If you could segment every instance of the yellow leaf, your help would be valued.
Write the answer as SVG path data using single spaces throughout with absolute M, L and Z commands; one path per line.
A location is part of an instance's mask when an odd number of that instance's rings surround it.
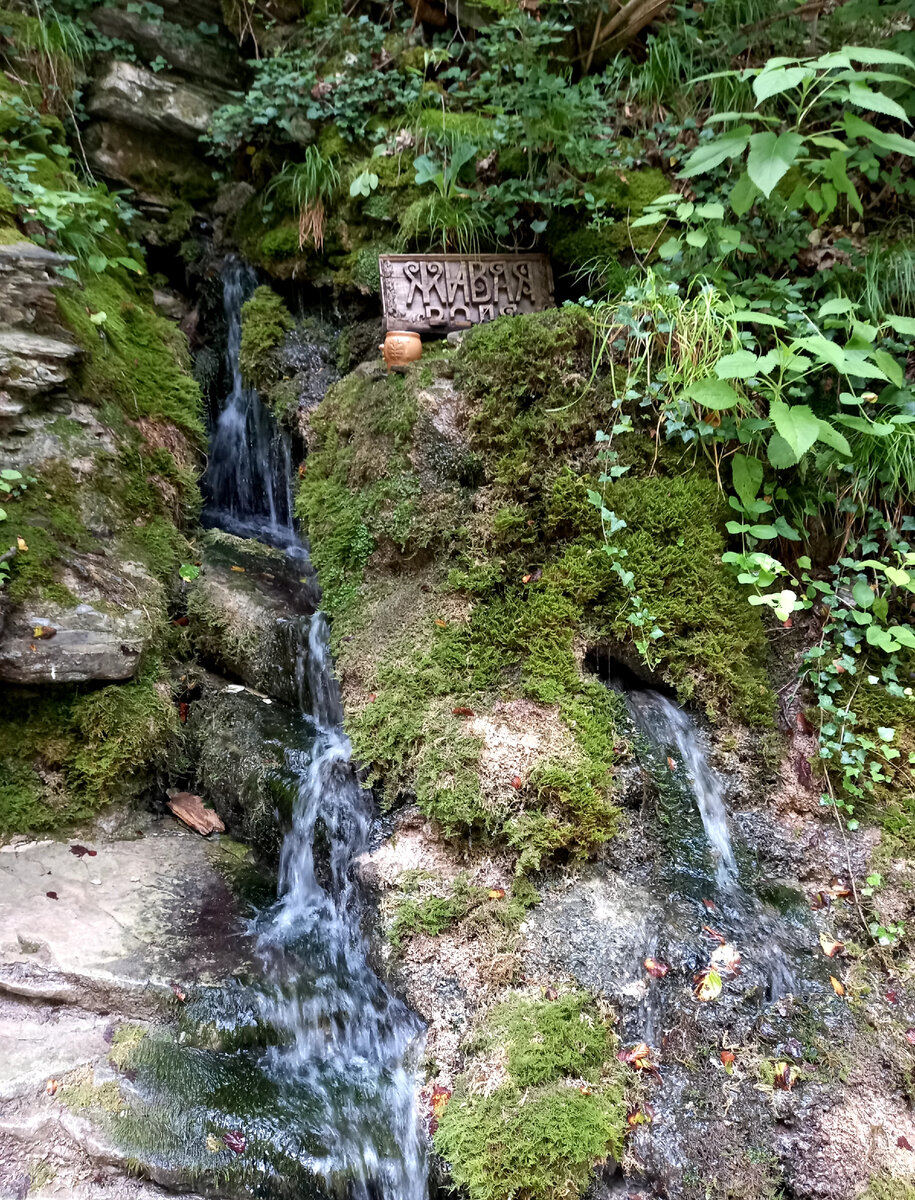
M 707 1002 L 716 999 L 721 993 L 723 984 L 720 974 L 714 968 L 710 967 L 705 971 L 696 977 L 695 996 L 702 1002 Z
M 845 986 L 835 977 L 830 975 L 830 982 L 836 995 L 841 997 L 845 995 Z
M 22 552 L 28 552 L 28 546 L 24 539 L 20 536 L 17 536 L 17 549 Z

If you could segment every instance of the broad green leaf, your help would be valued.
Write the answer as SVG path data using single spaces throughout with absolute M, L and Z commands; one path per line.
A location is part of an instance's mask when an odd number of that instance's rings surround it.
M 788 68 L 764 69 L 754 80 L 752 86 L 758 105 L 768 98 L 798 86 L 814 74 L 807 67 L 797 66 Z
M 867 111 L 872 111 L 910 123 L 907 114 L 900 104 L 880 92 L 871 90 L 860 82 L 853 82 L 849 85 L 847 94 L 850 102 Z
M 685 394 L 690 400 L 706 409 L 717 411 L 723 411 L 734 407 L 740 402 L 740 398 L 736 391 L 727 383 L 723 380 L 709 378 L 698 381 L 687 388 Z
M 893 433 L 893 425 L 883 422 L 873 422 L 863 417 L 844 414 L 836 415 L 835 420 L 854 430 L 871 436 L 884 437 Z
M 708 234 L 701 230 L 691 230 L 686 233 L 685 238 L 686 242 L 691 246 L 698 248 L 704 247 L 708 240 Z
M 696 206 L 695 215 L 701 219 L 716 220 L 721 220 L 724 216 L 724 209 L 723 205 L 717 202 L 710 202 Z
M 788 132 L 777 135 L 770 130 L 753 135 L 749 140 L 749 152 L 747 160 L 747 171 L 750 178 L 767 198 L 787 172 L 794 161 L 801 146 L 803 139 L 797 134 Z
M 853 323 L 851 336 L 847 345 L 847 349 L 866 349 L 873 345 L 878 333 L 878 328 L 870 323 L 856 320 Z
M 741 309 L 735 311 L 732 315 L 732 319 L 736 322 L 749 322 L 761 324 L 773 327 L 783 329 L 787 327 L 786 322 L 770 313 L 763 311 Z
M 750 126 L 744 125 L 705 144 L 698 146 L 688 157 L 678 177 L 686 178 L 705 173 L 729 159 L 739 156 L 747 147 L 751 130 Z
M 798 457 L 785 439 L 780 434 L 775 434 L 770 438 L 767 448 L 767 456 L 771 465 L 777 469 L 784 469 L 797 465 Z
M 851 457 L 851 449 L 846 438 L 828 422 L 820 419 L 817 440 L 831 447 L 847 457 Z
M 885 323 L 897 332 L 904 335 L 915 335 L 915 318 L 894 315 L 885 317 Z
M 108 265 L 108 258 L 102 254 L 90 254 L 87 259 L 87 263 L 91 271 L 97 273 L 101 273 L 105 271 Z
M 817 440 L 820 434 L 820 421 L 807 405 L 788 405 L 779 399 L 773 399 L 770 403 L 769 415 L 778 434 L 783 438 L 799 461 Z
M 900 648 L 900 643 L 894 640 L 891 631 L 881 626 L 874 624 L 870 624 L 867 628 L 865 636 L 866 640 L 869 645 L 873 645 L 890 653 Z
M 843 117 L 843 123 L 849 136 L 866 138 L 875 145 L 890 152 L 899 153 L 915 158 L 915 140 L 905 138 L 895 133 L 882 131 L 850 112 L 844 112 Z
M 104 311 L 100 311 L 91 314 L 89 318 L 91 323 L 97 326 L 103 325 L 107 320 L 107 313 Z
M 766 524 L 768 525 L 754 525 L 750 527 L 748 532 L 754 537 L 760 540 L 774 540 L 779 536 L 775 526 Z
M 807 350 L 822 362 L 826 363 L 840 371 L 845 371 L 847 367 L 847 356 L 844 350 L 836 343 L 821 335 L 815 335 L 796 339 L 790 344 L 792 350 L 798 347 Z
M 745 171 L 736 182 L 731 190 L 729 197 L 731 208 L 738 217 L 744 216 L 751 208 L 756 197 L 761 194 L 758 188 Z
M 192 581 L 198 578 L 200 574 L 200 568 L 192 563 L 183 563 L 179 568 L 179 574 L 181 578 L 187 581 Z
M 900 644 L 915 650 L 915 632 L 909 625 L 897 625 L 892 627 L 892 634 Z
M 738 496 L 745 509 L 751 509 L 762 485 L 764 471 L 762 463 L 754 457 L 746 456 L 737 452 L 732 459 L 732 480 Z
M 715 373 L 719 379 L 746 379 L 758 373 L 759 365 L 759 360 L 756 355 L 746 350 L 741 349 L 721 358 L 715 366 Z
M 785 517 L 780 515 L 775 519 L 775 529 L 780 536 L 793 541 L 801 541 L 801 534 L 789 524 Z
M 854 586 L 852 590 L 855 602 L 860 608 L 869 609 L 873 603 L 875 598 L 874 592 L 870 586 L 862 581 L 858 581 Z
M 0 471 L 0 478 L 9 481 L 17 481 L 22 479 L 22 474 L 18 470 L 11 468 L 5 468 Z
M 874 47 L 843 46 L 840 53 L 853 61 L 869 65 L 902 65 L 915 69 L 915 63 L 905 55 L 889 50 L 885 50 Z
M 905 383 L 903 367 L 891 354 L 884 350 L 878 349 L 873 352 L 872 356 L 875 363 L 883 372 L 891 383 L 901 389 Z
M 819 320 L 828 316 L 839 315 L 843 315 L 852 311 L 856 308 L 854 302 L 845 297 L 838 297 L 827 301 L 820 307 L 817 314 Z
M 670 259 L 677 255 L 682 249 L 680 239 L 674 237 L 670 237 L 658 247 L 658 255 L 663 259 Z
M 630 227 L 635 228 L 651 226 L 658 224 L 665 220 L 669 219 L 667 214 L 660 212 L 651 212 L 643 215 L 637 218 L 630 223 Z

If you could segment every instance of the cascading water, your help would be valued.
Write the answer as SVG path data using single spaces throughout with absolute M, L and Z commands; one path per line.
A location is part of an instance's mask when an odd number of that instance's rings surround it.
M 416 1110 L 414 1072 L 423 1043 L 421 1022 L 386 989 L 371 967 L 361 929 L 362 899 L 354 874 L 355 860 L 367 847 L 372 817 L 367 793 L 360 787 L 350 757 L 350 745 L 342 729 L 342 709 L 329 649 L 327 623 L 321 612 L 285 622 L 300 696 L 312 713 L 302 717 L 314 736 L 286 749 L 287 766 L 296 783 L 292 823 L 281 852 L 278 901 L 257 921 L 257 943 L 266 973 L 258 998 L 263 1022 L 279 1036 L 260 1062 L 263 1071 L 285 1095 L 292 1090 L 303 1097 L 283 1135 L 287 1145 L 303 1147 L 310 1170 L 351 1200 L 422 1200 L 428 1191 L 425 1146 Z M 212 436 L 209 467 L 210 521 L 232 533 L 247 532 L 282 542 L 298 564 L 307 553 L 292 529 L 287 445 L 255 393 L 242 385 L 238 364 L 241 304 L 257 282 L 249 268 L 231 259 L 224 272 L 229 367 L 233 383 Z
M 286 758 L 300 780 L 291 829 L 283 845 L 280 868 L 280 898 L 262 924 L 258 943 L 277 989 L 264 991 L 262 1005 L 266 1021 L 286 1036 L 268 1055 L 268 1071 L 286 1081 L 294 1078 L 310 1095 L 319 1142 L 327 1147 L 327 1158 L 312 1165 L 330 1182 L 346 1179 L 353 1199 L 378 1195 L 395 1200 L 421 1200 L 427 1189 L 424 1145 L 415 1110 L 414 1069 L 422 1043 L 420 1022 L 383 985 L 369 965 L 360 929 L 360 897 L 351 866 L 367 845 L 371 813 L 350 761 L 350 746 L 341 728 L 342 713 L 328 648 L 326 620 L 319 612 L 311 621 L 305 665 L 313 709 L 316 738 L 310 751 L 289 750 Z
M 208 524 L 242 536 L 254 536 L 283 546 L 293 540 L 291 485 L 291 458 L 288 438 L 279 431 L 269 410 L 263 405 L 256 390 L 244 384 L 239 363 L 241 340 L 241 307 L 258 285 L 254 270 L 231 256 L 223 268 L 223 303 L 226 325 L 225 367 L 232 386 L 222 405 L 210 439 L 209 465 L 203 482 L 207 503 L 204 515 Z
M 650 743 L 673 751 L 674 770 L 683 770 L 698 808 L 705 834 L 716 861 L 716 876 L 719 887 L 726 888 L 733 886 L 737 879 L 737 866 L 731 841 L 722 779 L 710 766 L 698 738 L 696 729 L 684 710 L 657 691 L 631 691 L 627 697 L 627 705 L 636 725 Z

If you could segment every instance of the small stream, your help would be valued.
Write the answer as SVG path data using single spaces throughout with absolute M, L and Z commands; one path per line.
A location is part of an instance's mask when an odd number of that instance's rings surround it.
M 333 1192 L 354 1200 L 422 1200 L 428 1191 L 425 1143 L 416 1108 L 416 1073 L 423 1044 L 422 1023 L 387 988 L 372 969 L 362 929 L 364 902 L 353 872 L 355 859 L 367 849 L 372 819 L 370 796 L 358 783 L 342 725 L 342 709 L 329 648 L 327 621 L 321 613 L 288 622 L 300 697 L 312 710 L 302 714 L 303 736 L 284 751 L 295 792 L 292 821 L 281 851 L 277 902 L 254 921 L 263 978 L 256 989 L 260 1025 L 270 1030 L 272 1044 L 262 1055 L 258 1068 L 284 1098 L 285 1119 L 272 1134 L 284 1142 L 283 1153 L 303 1157 L 296 1147 L 307 1147 L 307 1166 Z M 257 284 L 253 270 L 231 258 L 223 270 L 228 375 L 232 383 L 212 433 L 206 483 L 208 524 L 238 536 L 251 537 L 284 547 L 300 572 L 312 573 L 292 522 L 290 444 L 254 390 L 243 385 L 238 364 L 242 304 Z

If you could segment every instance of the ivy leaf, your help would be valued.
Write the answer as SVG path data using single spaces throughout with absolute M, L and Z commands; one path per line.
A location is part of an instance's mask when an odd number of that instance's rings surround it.
M 740 403 L 740 396 L 725 380 L 709 378 L 695 382 L 686 390 L 685 395 L 695 403 L 706 409 L 714 411 L 723 411 L 734 407 Z
M 749 140 L 750 149 L 747 160 L 747 171 L 750 178 L 767 198 L 787 172 L 795 160 L 803 142 L 802 136 L 788 131 L 777 136 L 772 130 L 753 135 Z
M 778 435 L 783 438 L 794 455 L 796 463 L 810 449 L 820 436 L 821 422 L 807 405 L 796 405 L 790 406 L 779 400 L 775 399 L 771 401 L 769 414 Z
M 855 602 L 861 609 L 869 609 L 874 602 L 875 596 L 871 587 L 863 581 L 858 581 L 852 589 Z

